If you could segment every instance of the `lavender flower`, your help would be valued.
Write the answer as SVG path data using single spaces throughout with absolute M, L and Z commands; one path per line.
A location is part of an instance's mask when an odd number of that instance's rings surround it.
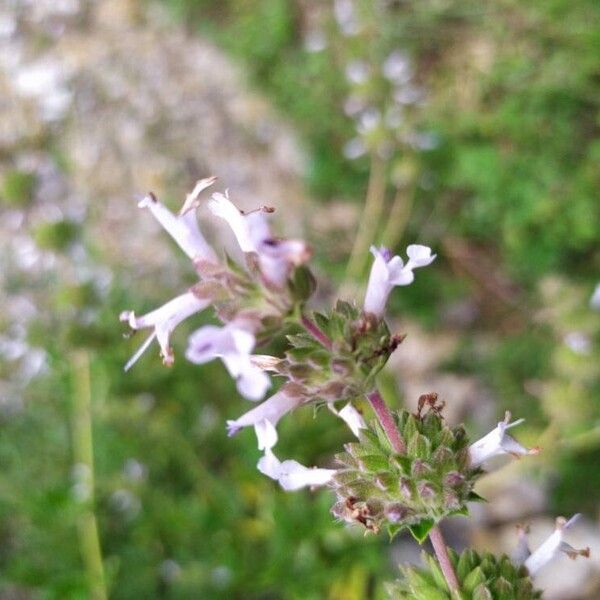
M 284 415 L 301 405 L 305 401 L 303 397 L 289 392 L 288 386 L 284 386 L 281 390 L 263 402 L 255 408 L 245 413 L 236 420 L 227 420 L 227 427 L 229 436 L 235 435 L 242 427 L 255 426 L 262 421 L 266 420 L 274 427 Z M 259 448 L 261 445 L 261 439 L 259 439 Z
M 331 412 L 343 420 L 348 426 L 354 435 L 358 438 L 360 429 L 365 429 L 367 426 L 360 412 L 349 402 L 339 411 L 335 408 L 334 403 L 328 403 L 328 407 Z
M 156 338 L 159 344 L 163 361 L 168 367 L 174 363 L 174 355 L 169 343 L 170 335 L 178 324 L 190 316 L 204 309 L 212 302 L 208 299 L 199 299 L 190 291 L 171 300 L 159 308 L 137 318 L 134 311 L 123 311 L 120 316 L 121 322 L 127 322 L 134 331 L 145 328 L 154 328 L 153 332 L 124 367 L 125 371 L 130 369 L 150 345 L 152 341 Z
M 195 214 L 188 209 L 177 217 L 159 201 L 151 192 L 138 202 L 139 208 L 148 208 L 156 219 L 173 238 L 184 252 L 193 260 L 199 259 L 218 264 L 217 256 L 200 231 Z M 216 179 L 212 177 L 199 181 L 191 194 L 189 194 L 184 207 L 189 206 L 196 200 L 200 192 L 212 184 Z
M 589 557 L 590 552 L 589 548 L 581 549 L 575 549 L 563 540 L 566 531 L 579 519 L 580 515 L 576 514 L 572 518 L 568 520 L 563 517 L 557 518 L 555 530 L 539 548 L 524 560 L 524 565 L 532 576 L 562 553 L 574 560 L 578 556 Z M 523 541 L 519 542 L 523 547 Z
M 498 423 L 496 428 L 479 440 L 470 446 L 469 451 L 472 466 L 478 466 L 492 457 L 508 454 L 517 457 L 524 455 L 530 455 L 539 453 L 539 448 L 528 449 L 519 444 L 516 440 L 506 433 L 507 430 L 522 423 L 525 419 L 520 419 L 510 424 L 511 414 L 507 410 L 504 421 Z
M 214 193 L 209 203 L 209 208 L 213 213 L 226 221 L 230 226 L 236 238 L 241 249 L 245 253 L 255 253 L 258 257 L 258 262 L 261 273 L 266 281 L 277 288 L 281 288 L 285 286 L 287 279 L 293 267 L 303 264 L 310 258 L 311 252 L 307 244 L 301 240 L 280 240 L 272 236 L 265 212 L 261 210 L 244 215 L 230 200 L 226 194 Z
M 406 265 L 399 256 L 392 256 L 390 251 L 383 247 L 379 249 L 372 245 L 371 252 L 375 258 L 370 274 L 364 304 L 364 312 L 373 314 L 382 319 L 388 297 L 394 286 L 402 286 L 411 284 L 414 279 L 413 269 L 426 266 L 432 263 L 436 256 L 431 254 L 431 249 L 421 245 L 410 245 L 407 249 L 408 260 Z
M 236 379 L 238 390 L 244 397 L 254 401 L 262 398 L 271 384 L 268 376 L 257 366 L 251 361 L 251 354 L 256 342 L 254 334 L 241 323 L 233 321 L 222 327 L 207 325 L 199 329 L 190 336 L 186 356 L 190 361 L 196 364 L 202 364 L 217 358 L 221 358 L 230 375 Z

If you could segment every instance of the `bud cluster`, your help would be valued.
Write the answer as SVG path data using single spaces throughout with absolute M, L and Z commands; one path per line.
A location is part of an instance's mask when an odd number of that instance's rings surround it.
M 392 535 L 407 526 L 421 542 L 432 526 L 446 516 L 466 512 L 466 502 L 480 498 L 472 492 L 475 481 L 482 471 L 472 467 L 469 452 L 469 440 L 463 427 L 449 428 L 441 415 L 436 394 L 421 397 L 421 408 L 428 399 L 430 404 L 423 415 L 421 409 L 416 415 L 403 410 L 395 415 L 395 422 L 406 445 L 406 453 L 402 455 L 395 452 L 380 426 L 376 423 L 360 431 L 359 441 L 346 444 L 344 453 L 336 456 L 343 467 L 333 476 L 333 484 L 338 500 L 332 510 L 336 516 L 347 521 L 360 523 L 370 530 L 377 531 L 385 524 Z
M 274 366 L 274 370 L 296 384 L 296 388 L 313 401 L 321 402 L 350 401 L 365 394 L 372 387 L 375 376 L 385 364 L 391 354 L 403 340 L 404 336 L 391 334 L 385 321 L 377 319 L 353 305 L 339 300 L 332 312 L 327 315 L 315 312 L 313 317 L 327 347 L 308 333 L 300 333 L 287 336 L 290 346 L 283 359 Z
M 454 594 L 451 593 L 438 562 L 428 554 L 423 553 L 422 559 L 425 564 L 422 568 L 405 566 L 401 567 L 404 579 L 388 586 L 390 600 L 535 600 L 542 597 L 542 592 L 535 589 L 527 568 L 513 563 L 507 555 L 497 557 L 489 553 L 479 554 L 471 549 L 467 549 L 460 555 L 449 549 L 449 557 L 460 585 L 460 591 Z

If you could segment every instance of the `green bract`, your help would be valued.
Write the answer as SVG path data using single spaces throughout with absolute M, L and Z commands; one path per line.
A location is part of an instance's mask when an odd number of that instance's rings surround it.
M 332 510 L 335 515 L 347 521 L 360 523 L 369 529 L 376 531 L 383 525 L 387 525 L 392 536 L 404 527 L 409 527 L 414 536 L 421 542 L 434 524 L 450 514 L 467 514 L 466 501 L 480 499 L 472 492 L 475 481 L 481 470 L 471 468 L 468 450 L 469 441 L 463 427 L 449 428 L 433 403 L 425 415 L 401 411 L 394 417 L 401 435 L 406 444 L 406 454 L 400 455 L 395 452 L 378 423 L 371 424 L 370 429 L 361 430 L 359 442 L 346 444 L 344 452 L 336 457 L 343 466 L 334 477 L 333 483 L 338 499 Z M 421 397 L 426 399 L 438 397 L 432 395 Z
M 498 557 L 488 553 L 480 554 L 468 548 L 460 555 L 449 549 L 449 555 L 460 585 L 460 591 L 454 594 L 450 592 L 442 572 L 436 560 L 426 553 L 422 553 L 425 567 L 400 567 L 405 578 L 388 586 L 388 594 L 391 600 L 533 600 L 542 598 L 542 592 L 534 589 L 531 579 L 525 567 L 516 565 L 505 555 Z
M 314 313 L 313 318 L 320 331 L 331 341 L 331 349 L 327 349 L 311 335 L 304 333 L 288 336 L 291 347 L 276 368 L 279 373 L 300 386 L 307 397 L 322 401 L 350 400 L 363 395 L 372 387 L 374 378 L 387 361 L 404 337 L 391 335 L 386 323 L 366 315 L 358 308 L 346 302 L 338 301 L 334 310 L 328 315 Z

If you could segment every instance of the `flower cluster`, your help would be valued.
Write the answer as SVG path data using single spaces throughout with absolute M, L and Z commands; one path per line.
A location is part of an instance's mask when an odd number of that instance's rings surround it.
M 188 360 L 199 365 L 218 358 L 235 381 L 240 394 L 253 402 L 263 399 L 273 384 L 271 374 L 283 381 L 272 395 L 239 417 L 226 422 L 230 437 L 244 428 L 253 428 L 261 455 L 256 468 L 286 490 L 328 485 L 338 497 L 332 511 L 337 518 L 377 533 L 384 525 L 392 535 L 407 527 L 418 541 L 440 535 L 436 525 L 446 516 L 468 513 L 467 502 L 481 500 L 473 488 L 491 459 L 504 455 L 519 457 L 538 453 L 538 448 L 527 449 L 507 433 L 523 420 L 512 422 L 510 413 L 486 436 L 471 444 L 464 428 L 446 425 L 437 393 L 421 395 L 416 413 L 389 411 L 377 389 L 376 376 L 405 337 L 391 332 L 383 316 L 392 288 L 413 283 L 416 269 L 430 265 L 437 258 L 426 245 L 408 245 L 406 261 L 385 248 L 372 247 L 373 261 L 362 306 L 340 300 L 330 312 L 308 314 L 306 304 L 317 285 L 306 264 L 312 253 L 305 241 L 275 238 L 267 221 L 272 209 L 264 207 L 246 213 L 237 208 L 226 193 L 215 193 L 204 203 L 202 193 L 216 182 L 214 177 L 199 180 L 178 214 L 171 213 L 151 192 L 139 201 L 140 208 L 147 208 L 190 258 L 199 278 L 196 284 L 157 309 L 139 317 L 131 310 L 122 312 L 121 318 L 132 330 L 151 329 L 151 333 L 124 368 L 129 369 L 156 339 L 164 363 L 171 366 L 175 357 L 169 338 L 177 325 L 189 317 L 212 306 L 219 323 L 205 325 L 190 335 L 185 355 Z M 559 519 L 553 536 L 532 554 L 529 550 L 524 529 L 520 530 L 517 557 L 512 561 L 468 553 L 436 562 L 428 558 L 431 572 L 411 569 L 405 571 L 406 581 L 391 591 L 399 598 L 449 598 L 445 593 L 460 586 L 465 598 L 532 598 L 538 598 L 530 579 L 541 567 L 562 552 L 570 556 L 587 555 L 588 550 L 574 550 L 562 537 L 574 520 Z M 356 438 L 337 457 L 337 467 L 309 468 L 293 460 L 280 460 L 273 451 L 278 441 L 277 425 L 284 416 L 303 406 L 326 407 L 346 424 Z M 205 204 L 212 214 L 228 223 L 244 256 L 243 265 L 218 254 L 201 233 L 195 212 Z M 277 334 L 286 334 L 287 347 L 280 357 L 256 353 L 257 347 Z M 359 400 L 366 397 L 378 421 L 366 422 L 359 408 Z M 460 577 L 447 574 L 455 567 Z

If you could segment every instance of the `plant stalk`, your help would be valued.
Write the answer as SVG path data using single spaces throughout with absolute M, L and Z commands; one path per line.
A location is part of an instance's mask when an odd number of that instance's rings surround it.
M 74 465 L 78 469 L 79 477 L 78 483 L 82 486 L 85 506 L 79 516 L 77 524 L 80 548 L 88 580 L 90 598 L 94 600 L 107 600 L 108 596 L 106 588 L 97 521 L 94 512 L 94 472 L 91 406 L 91 396 L 89 359 L 86 353 L 82 352 L 73 355 L 72 386 L 72 404 L 71 427 Z
M 379 391 L 376 389 L 367 394 L 367 398 L 371 405 L 395 452 L 402 454 L 406 454 L 406 445 L 397 428 L 393 417 Z
M 368 187 L 363 211 L 360 218 L 358 229 L 348 263 L 343 288 L 347 287 L 360 277 L 368 257 L 368 250 L 378 229 L 384 207 L 386 182 L 385 171 L 385 162 L 374 152 L 372 159 Z
M 429 532 L 429 537 L 431 542 L 439 564 L 451 592 L 455 592 L 459 590 L 459 583 L 453 568 L 442 533 L 438 525 L 435 525 Z

